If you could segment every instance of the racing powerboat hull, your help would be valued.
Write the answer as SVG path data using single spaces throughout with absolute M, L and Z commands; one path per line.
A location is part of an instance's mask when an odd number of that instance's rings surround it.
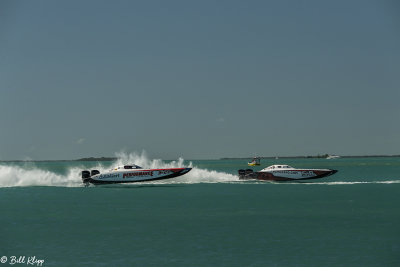
M 306 180 L 317 179 L 329 176 L 335 174 L 338 170 L 322 169 L 315 170 L 309 169 L 311 170 L 305 170 L 287 171 L 288 173 L 263 172 L 256 172 L 256 179 L 260 180 L 273 181 L 299 181 Z
M 92 184 L 108 184 L 125 183 L 146 182 L 160 180 L 169 179 L 177 177 L 185 174 L 189 172 L 192 168 L 177 168 L 155 169 L 146 169 L 136 168 L 138 169 L 120 170 L 116 169 L 105 173 L 100 174 L 98 171 L 94 170 L 96 172 L 90 172 L 90 176 L 84 174 L 84 172 L 88 173 L 88 171 L 82 171 L 82 179 L 85 184 L 91 183 Z
M 244 170 L 239 170 L 239 179 L 253 179 L 269 181 L 301 181 L 306 180 L 317 179 L 329 176 L 335 174 L 338 170 L 326 169 L 296 169 L 287 165 L 272 165 L 258 172 L 254 172 L 250 169 Z

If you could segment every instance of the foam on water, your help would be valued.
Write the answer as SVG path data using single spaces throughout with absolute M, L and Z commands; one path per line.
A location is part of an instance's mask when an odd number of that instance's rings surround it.
M 17 166 L 0 166 L 0 187 L 13 187 L 36 186 L 57 186 L 72 187 L 81 186 L 82 182 L 79 175 L 79 170 L 75 168 L 71 168 L 66 176 L 57 174 L 53 172 L 40 169 L 39 168 L 27 169 Z
M 225 182 L 238 181 L 238 176 L 233 175 L 228 173 L 205 169 L 199 168 L 195 166 L 190 161 L 186 166 L 184 163 L 184 159 L 180 157 L 177 161 L 165 162 L 160 159 L 154 159 L 150 160 L 144 151 L 141 154 L 133 153 L 128 154 L 124 153 L 117 153 L 116 155 L 118 159 L 115 165 L 122 165 L 130 163 L 134 163 L 144 168 L 176 168 L 189 167 L 193 169 L 190 172 L 182 176 L 173 179 L 161 180 L 152 183 L 160 184 L 193 183 L 216 183 Z M 142 182 L 145 183 L 150 183 L 148 182 Z

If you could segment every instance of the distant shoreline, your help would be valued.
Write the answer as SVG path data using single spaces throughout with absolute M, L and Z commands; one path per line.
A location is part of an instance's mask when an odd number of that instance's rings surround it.
M 292 159 L 305 158 L 303 159 L 312 158 L 320 158 L 325 159 L 330 155 L 318 155 L 316 156 L 258 156 L 258 158 L 263 159 Z M 392 157 L 400 157 L 400 155 L 354 155 L 352 156 L 339 156 L 339 158 L 371 158 L 375 157 L 379 158 Z M 228 158 L 230 157 L 226 157 L 224 158 L 220 158 L 220 160 L 224 160 L 243 159 L 241 160 L 247 159 L 251 159 L 254 157 L 235 158 L 236 157 Z
M 67 160 L 0 160 L 0 162 L 71 162 L 88 161 L 114 161 L 118 159 L 119 158 L 111 157 L 88 157 L 90 158 L 86 158 Z
M 87 158 L 76 159 L 68 160 L 0 160 L 0 162 L 89 162 L 110 161 L 115 161 L 119 159 L 115 157 L 89 157 Z M 313 159 L 317 158 L 326 159 L 327 155 L 318 155 L 314 156 L 260 156 L 257 158 L 264 159 Z M 400 157 L 400 155 L 356 155 L 354 156 L 340 156 L 340 158 L 377 158 L 396 157 Z M 254 157 L 225 157 L 218 159 L 212 159 L 215 160 L 248 160 Z M 191 160 L 208 160 L 206 159 L 188 159 Z M 171 160 L 166 160 L 169 161 Z

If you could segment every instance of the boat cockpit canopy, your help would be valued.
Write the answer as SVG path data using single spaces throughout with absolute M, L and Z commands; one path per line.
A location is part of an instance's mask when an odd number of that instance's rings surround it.
M 273 165 L 266 168 L 267 169 L 291 169 L 294 168 L 288 165 Z
M 129 165 L 119 166 L 118 169 L 139 169 L 143 168 L 137 165 L 133 164 L 131 165 Z

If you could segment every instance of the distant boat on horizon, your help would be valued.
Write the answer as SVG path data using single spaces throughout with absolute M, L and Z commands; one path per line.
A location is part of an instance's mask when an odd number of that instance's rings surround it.
M 337 155 L 336 155 L 329 155 L 325 158 L 328 159 L 337 159 L 341 157 Z

